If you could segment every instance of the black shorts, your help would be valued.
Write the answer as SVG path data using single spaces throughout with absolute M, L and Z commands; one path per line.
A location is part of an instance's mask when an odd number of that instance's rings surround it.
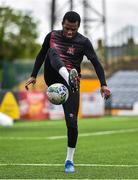
M 51 66 L 49 58 L 46 58 L 44 66 L 44 79 L 48 87 L 49 86 L 52 84 L 57 83 L 61 83 L 65 85 L 66 87 L 67 85 L 67 83 L 66 82 L 58 72 Z

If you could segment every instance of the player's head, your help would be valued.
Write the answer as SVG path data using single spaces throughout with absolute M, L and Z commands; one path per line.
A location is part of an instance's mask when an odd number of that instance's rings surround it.
M 63 33 L 65 37 L 70 39 L 74 37 L 77 32 L 80 25 L 81 19 L 79 14 L 73 11 L 70 11 L 68 12 L 64 15 L 62 23 L 63 29 Z

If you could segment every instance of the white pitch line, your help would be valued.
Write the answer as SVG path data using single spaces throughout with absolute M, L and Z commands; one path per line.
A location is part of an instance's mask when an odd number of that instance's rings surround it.
M 130 164 L 75 164 L 76 167 L 138 167 L 138 164 L 132 164 L 134 165 Z M 36 163 L 32 164 L 18 163 L 4 163 L 2 164 L 1 162 L 0 166 L 40 166 L 44 167 L 42 166 L 51 167 L 55 167 L 64 166 L 64 164 L 43 164 L 45 163 L 35 164 Z
M 90 133 L 81 133 L 80 132 L 79 137 L 83 137 L 96 136 L 109 135 L 114 134 L 127 133 L 138 132 L 138 128 L 133 128 L 135 129 L 124 129 L 118 130 L 102 131 Z M 67 137 L 63 135 L 64 136 L 57 136 L 41 137 L 10 137 L 12 136 L 8 137 L 0 136 L 0 140 L 51 140 L 64 139 Z
M 95 136 L 108 135 L 113 134 L 126 133 L 137 132 L 138 130 L 137 128 L 133 129 L 125 129 L 117 130 L 103 131 L 96 132 L 90 133 L 83 133 L 79 134 L 79 137 L 82 137 Z M 47 138 L 53 140 L 58 139 L 63 139 L 67 137 L 65 136 L 52 136 L 50 137 Z

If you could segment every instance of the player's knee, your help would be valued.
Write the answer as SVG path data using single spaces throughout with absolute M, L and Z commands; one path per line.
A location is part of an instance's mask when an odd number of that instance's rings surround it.
M 67 121 L 67 127 L 70 128 L 78 128 L 77 118 L 73 117 L 69 117 Z
M 77 122 L 72 122 L 74 123 L 68 123 L 67 127 L 69 128 L 73 128 L 77 129 L 78 127 Z

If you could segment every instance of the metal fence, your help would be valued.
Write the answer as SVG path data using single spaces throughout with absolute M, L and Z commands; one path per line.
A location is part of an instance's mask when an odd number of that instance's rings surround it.
M 2 74 L 1 72 L 2 78 L 2 88 L 5 89 L 11 89 L 15 86 L 19 84 L 21 82 L 28 79 L 29 78 L 33 68 L 34 62 L 29 61 L 29 62 L 22 61 L 24 62 L 18 61 L 13 62 L 5 61 L 2 64 Z M 43 68 L 41 68 L 40 71 L 41 74 L 43 72 Z

